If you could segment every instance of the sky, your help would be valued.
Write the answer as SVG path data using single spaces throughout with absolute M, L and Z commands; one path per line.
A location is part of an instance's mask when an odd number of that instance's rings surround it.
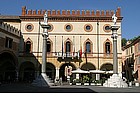
M 114 10 L 114 11 L 119 7 L 121 7 L 121 15 L 123 16 L 122 25 L 122 38 L 131 39 L 140 35 L 140 25 L 139 27 L 140 19 L 140 15 L 139 17 L 140 10 L 139 12 L 140 6 L 140 1 L 138 0 L 0 0 L 0 14 L 3 15 L 21 15 L 21 10 L 22 6 L 26 6 L 28 8 L 26 9 L 39 10 L 63 10 L 107 10 Z

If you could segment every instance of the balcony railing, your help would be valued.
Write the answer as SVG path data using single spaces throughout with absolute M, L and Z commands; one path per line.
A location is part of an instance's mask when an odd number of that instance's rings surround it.
M 63 52 L 57 52 L 57 57 L 61 57 L 66 58 L 64 57 L 69 58 L 78 57 L 79 55 L 79 53 L 77 52 L 73 53 L 69 52 L 61 53 Z

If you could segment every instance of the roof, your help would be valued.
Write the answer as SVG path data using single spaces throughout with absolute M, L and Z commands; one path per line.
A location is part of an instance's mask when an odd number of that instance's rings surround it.
M 0 20 L 3 21 L 20 21 L 20 17 L 19 16 L 9 15 L 0 15 Z

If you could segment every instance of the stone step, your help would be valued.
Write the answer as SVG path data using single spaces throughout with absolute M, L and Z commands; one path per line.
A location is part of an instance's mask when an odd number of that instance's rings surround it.
M 40 87 L 44 86 L 51 87 L 49 86 L 54 86 L 54 84 L 52 80 L 45 74 L 42 74 L 36 78 L 32 83 L 33 86 L 42 86 Z

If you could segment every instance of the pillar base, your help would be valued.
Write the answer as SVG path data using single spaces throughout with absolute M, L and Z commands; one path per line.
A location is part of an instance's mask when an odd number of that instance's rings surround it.
M 107 79 L 103 85 L 105 87 L 113 87 L 120 88 L 124 88 L 128 87 L 128 84 L 124 81 L 123 80 L 118 74 L 114 74 L 108 79 Z
M 33 86 L 45 87 L 49 87 L 54 85 L 54 84 L 45 73 L 40 73 L 42 74 L 38 76 L 32 83 Z

